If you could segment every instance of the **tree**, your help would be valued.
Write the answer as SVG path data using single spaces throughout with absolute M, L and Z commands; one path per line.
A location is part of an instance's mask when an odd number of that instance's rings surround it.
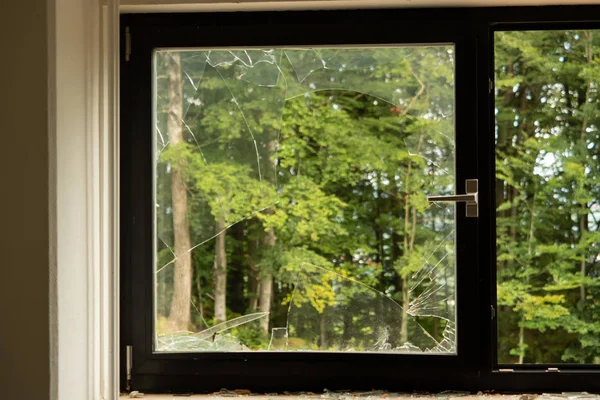
M 226 243 L 225 241 L 226 235 L 225 231 L 226 227 L 224 217 L 219 217 L 215 227 L 216 240 L 215 247 L 215 251 L 213 275 L 214 287 L 214 318 L 217 323 L 223 322 L 227 320 L 226 311 L 227 276 L 227 264 Z
M 188 220 L 188 204 L 186 186 L 181 164 L 174 162 L 171 167 L 171 198 L 173 214 L 174 249 L 175 256 L 174 267 L 173 296 L 169 316 L 169 325 L 172 330 L 188 330 L 191 318 L 190 307 L 192 284 L 191 244 Z M 183 109 L 181 59 L 178 53 L 164 53 L 162 57 L 168 77 L 168 94 L 169 100 L 168 131 L 169 143 L 174 149 L 183 144 Z

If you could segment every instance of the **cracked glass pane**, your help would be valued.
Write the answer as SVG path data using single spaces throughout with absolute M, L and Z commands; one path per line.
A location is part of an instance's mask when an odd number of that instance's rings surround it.
M 454 193 L 454 47 L 450 45 L 389 47 L 159 50 L 154 55 L 155 239 L 155 352 L 250 351 L 331 351 L 456 354 L 454 205 L 429 203 L 426 195 Z

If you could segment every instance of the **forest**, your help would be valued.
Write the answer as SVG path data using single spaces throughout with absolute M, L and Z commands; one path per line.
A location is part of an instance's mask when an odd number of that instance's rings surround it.
M 427 195 L 454 194 L 455 119 L 454 46 L 441 44 L 425 46 L 194 50 L 162 50 L 155 52 L 155 155 L 155 350 L 177 352 L 220 351 L 357 351 L 454 354 L 456 350 L 456 316 L 455 205 L 427 202 Z M 598 173 L 597 84 L 599 73 L 594 31 L 498 32 L 495 37 L 496 83 L 496 176 L 499 361 L 505 363 L 600 363 L 600 311 L 596 310 L 600 215 Z
M 496 105 L 496 168 L 498 315 L 499 336 L 498 353 L 500 362 L 523 363 L 600 363 L 600 204 L 600 136 L 599 131 L 600 31 L 525 31 L 521 32 L 500 32 L 495 34 Z

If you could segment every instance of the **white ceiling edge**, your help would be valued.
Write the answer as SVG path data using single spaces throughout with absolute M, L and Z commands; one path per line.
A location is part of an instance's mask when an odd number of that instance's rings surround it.
M 524 6 L 600 4 L 600 0 L 289 0 L 285 1 L 275 0 L 239 0 L 235 1 L 227 0 L 120 0 L 120 13 L 185 12 L 247 11 L 315 10 L 336 9 L 352 9 L 399 8 L 436 7 L 480 7 L 503 6 Z

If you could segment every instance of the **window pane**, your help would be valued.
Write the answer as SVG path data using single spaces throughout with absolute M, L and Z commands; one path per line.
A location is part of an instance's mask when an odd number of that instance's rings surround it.
M 499 363 L 600 363 L 600 232 L 600 163 L 599 102 L 598 83 L 600 79 L 600 31 L 584 30 L 497 32 L 495 36 L 496 102 L 496 168 L 498 316 Z
M 455 353 L 455 307 L 454 205 L 429 205 L 426 195 L 454 193 L 454 49 L 452 45 L 406 47 L 206 50 L 162 50 L 155 52 L 155 310 L 155 352 L 243 351 L 334 351 L 420 353 Z

